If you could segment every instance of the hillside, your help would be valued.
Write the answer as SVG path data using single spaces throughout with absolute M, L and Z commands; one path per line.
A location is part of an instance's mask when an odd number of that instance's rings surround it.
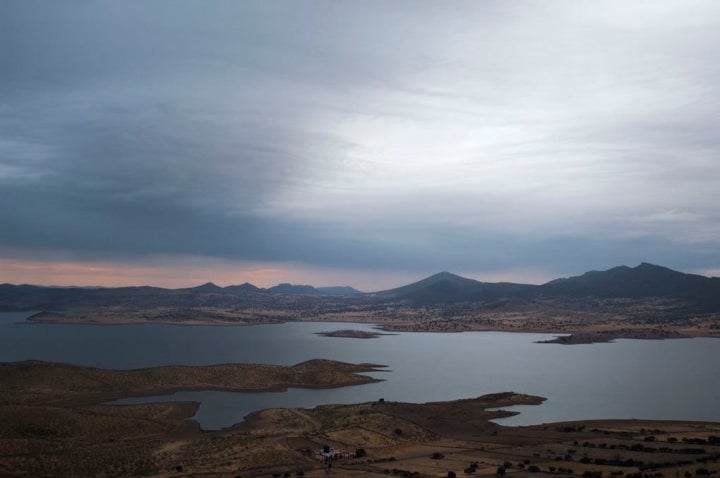
M 531 285 L 507 283 L 486 283 L 466 278 L 447 272 L 442 272 L 419 281 L 405 286 L 372 294 L 376 298 L 408 301 L 420 304 L 448 303 L 459 302 L 493 300 L 514 297 L 535 287 Z
M 181 289 L 168 289 L 148 286 L 111 288 L 49 287 L 4 284 L 0 285 L 0 310 L 9 311 L 20 310 L 57 311 L 79 309 L 106 308 L 132 309 L 155 308 L 184 309 L 215 307 L 236 310 L 240 308 L 255 308 L 293 311 L 296 316 L 308 317 L 313 311 L 329 307 L 338 312 L 360 306 L 375 307 L 381 304 L 398 304 L 408 307 L 422 307 L 430 305 L 450 306 L 454 304 L 475 303 L 481 308 L 501 304 L 524 304 L 533 309 L 531 304 L 548 299 L 559 299 L 578 302 L 588 298 L 607 299 L 663 299 L 683 302 L 687 310 L 706 312 L 720 311 L 720 279 L 679 272 L 660 266 L 643 263 L 635 267 L 621 266 L 604 271 L 590 271 L 578 276 L 553 280 L 540 286 L 524 284 L 482 282 L 447 272 L 442 272 L 405 286 L 373 293 L 363 293 L 346 286 L 317 288 L 311 285 L 295 285 L 284 283 L 265 289 L 247 283 L 223 288 L 212 283 Z
M 605 271 L 591 271 L 579 276 L 554 280 L 535 289 L 533 293 L 543 296 L 580 298 L 587 297 L 614 298 L 654 298 L 677 299 L 692 302 L 705 309 L 717 309 L 720 305 L 720 279 L 679 272 L 665 267 L 646 263 L 642 263 L 636 267 L 619 266 Z

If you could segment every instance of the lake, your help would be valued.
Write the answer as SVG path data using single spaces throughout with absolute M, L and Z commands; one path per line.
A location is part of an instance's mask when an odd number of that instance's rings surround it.
M 308 407 L 328 403 L 353 403 L 378 400 L 421 402 L 468 398 L 495 392 L 512 391 L 548 397 L 543 405 L 517 407 L 520 415 L 497 421 L 506 425 L 523 425 L 566 420 L 614 418 L 663 419 L 720 421 L 720 381 L 717 377 L 720 360 L 720 340 L 707 338 L 655 341 L 621 340 L 611 343 L 567 346 L 535 343 L 553 337 L 546 334 L 483 332 L 447 333 L 401 333 L 370 339 L 319 337 L 316 332 L 345 329 L 374 330 L 369 324 L 294 322 L 285 324 L 238 327 L 148 325 L 64 325 L 23 323 L 28 313 L 0 313 L 0 362 L 33 359 L 119 369 L 137 368 L 171 364 L 202 365 L 233 362 L 265 363 L 290 365 L 317 357 L 356 363 L 367 362 L 388 365 L 388 371 L 368 373 L 384 382 L 336 389 L 317 390 L 295 389 L 279 393 L 182 392 L 167 396 L 124 400 L 120 403 L 167 400 L 193 400 L 203 403 L 194 418 L 206 429 L 217 429 L 241 421 L 246 414 L 259 409 L 278 407 Z

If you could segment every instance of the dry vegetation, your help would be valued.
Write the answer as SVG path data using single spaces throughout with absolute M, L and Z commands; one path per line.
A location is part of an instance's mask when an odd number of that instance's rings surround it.
M 196 367 L 172 366 L 122 371 L 31 361 L 0 364 L 0 476 L 129 476 L 155 474 L 163 470 L 165 456 L 172 456 L 188 442 L 206 448 L 212 441 L 209 434 L 202 433 L 196 423 L 185 420 L 195 414 L 198 403 L 168 403 L 116 406 L 104 405 L 100 402 L 128 396 L 164 394 L 177 390 L 211 389 L 241 391 L 283 390 L 290 386 L 312 388 L 345 386 L 377 381 L 356 372 L 375 370 L 376 366 L 365 364 L 358 365 L 322 360 L 313 360 L 290 367 L 247 364 L 229 364 Z M 213 461 L 213 467 L 221 468 L 219 461 Z
M 270 409 L 251 414 L 245 422 L 217 432 L 204 432 L 186 418 L 195 413 L 196 403 L 170 403 L 123 406 L 75 403 L 76 387 L 86 390 L 85 381 L 72 379 L 70 369 L 60 366 L 68 380 L 50 386 L 48 394 L 39 390 L 39 379 L 19 402 L 17 390 L 4 394 L 0 414 L 0 476 L 212 476 L 223 477 L 324 476 L 355 477 L 392 476 L 447 477 L 450 471 L 459 476 L 496 476 L 498 472 L 508 475 L 581 476 L 587 478 L 701 476 L 719 471 L 720 443 L 715 441 L 720 433 L 720 424 L 630 421 L 591 421 L 513 428 L 503 427 L 489 421 L 510 413 L 491 409 L 519 404 L 539 404 L 542 398 L 512 393 L 494 394 L 468 400 L 422 404 L 379 402 L 354 405 L 328 405 L 310 409 Z M 334 461 L 331 468 L 310 451 L 327 446 L 360 452 L 358 458 Z M 69 395 L 65 401 L 56 402 L 63 390 Z
M 540 299 L 531 301 L 501 300 L 492 303 L 478 302 L 443 304 L 431 306 L 413 306 L 402 303 L 370 304 L 359 301 L 355 303 L 326 302 L 310 297 L 293 301 L 269 303 L 246 308 L 197 307 L 180 309 L 164 308 L 143 309 L 127 308 L 97 308 L 56 313 L 41 313 L 29 319 L 37 322 L 114 324 L 123 323 L 159 323 L 183 325 L 249 325 L 278 323 L 290 321 L 317 321 L 357 323 L 372 323 L 387 331 L 439 332 L 498 331 L 553 333 L 572 335 L 556 342 L 565 344 L 603 342 L 619 338 L 656 339 L 691 337 L 720 337 L 720 314 L 690 313 L 682 302 L 665 299 Z M 331 332 L 330 336 L 364 337 L 364 331 Z
M 36 361 L 0 363 L 0 386 L 4 403 L 52 403 L 60 401 L 95 402 L 130 396 L 146 396 L 170 393 L 181 390 L 270 391 L 283 391 L 288 387 L 319 388 L 335 387 L 368 383 L 378 380 L 356 373 L 375 370 L 380 366 L 369 364 L 354 364 L 325 360 L 312 360 L 289 367 L 276 365 L 254 364 L 227 364 L 207 366 L 167 366 L 130 370 L 112 370 Z
M 346 329 L 347 330 L 342 330 L 322 332 L 316 334 L 326 337 L 355 338 L 362 339 L 376 338 L 382 335 L 390 335 L 377 332 L 371 332 L 367 331 Z

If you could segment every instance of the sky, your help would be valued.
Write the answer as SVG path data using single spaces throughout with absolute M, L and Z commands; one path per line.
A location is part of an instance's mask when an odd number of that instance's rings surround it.
M 720 276 L 720 1 L 587 1 L 248 1 L 193 0 L 66 1 L 4 0 L 0 4 L 0 282 L 66 285 L 154 285 L 181 287 L 212 281 L 224 286 L 248 281 L 264 287 L 283 282 L 352 286 L 368 291 L 392 287 L 444 270 L 483 280 L 534 283 L 624 264 L 654 263 L 689 272 Z

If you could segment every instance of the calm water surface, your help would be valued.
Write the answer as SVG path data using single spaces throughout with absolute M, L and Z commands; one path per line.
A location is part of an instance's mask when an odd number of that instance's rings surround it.
M 467 398 L 500 391 L 515 391 L 549 398 L 543 405 L 516 407 L 522 414 L 499 421 L 504 424 L 519 425 L 565 420 L 600 418 L 634 418 L 720 421 L 720 381 L 717 374 L 720 361 L 720 339 L 691 339 L 656 341 L 620 340 L 614 343 L 567 346 L 533 343 L 552 336 L 541 334 L 478 332 L 454 334 L 432 333 L 402 333 L 371 339 L 332 338 L 317 336 L 316 332 L 349 328 L 373 331 L 372 325 L 332 323 L 293 323 L 244 327 L 145 325 L 98 326 L 82 325 L 23 324 L 26 313 L 0 313 L 0 361 L 35 359 L 121 369 L 174 364 L 200 365 L 233 362 L 248 362 L 290 365 L 314 358 L 385 364 L 389 370 L 370 374 L 385 382 L 328 390 L 291 389 L 284 393 L 182 392 L 167 396 L 124 400 L 120 403 L 166 400 L 191 400 L 203 403 L 195 417 L 205 429 L 216 429 L 241 421 L 246 414 L 259 409 L 277 407 L 309 407 L 326 403 L 353 403 L 383 398 L 387 400 L 421 402 Z

